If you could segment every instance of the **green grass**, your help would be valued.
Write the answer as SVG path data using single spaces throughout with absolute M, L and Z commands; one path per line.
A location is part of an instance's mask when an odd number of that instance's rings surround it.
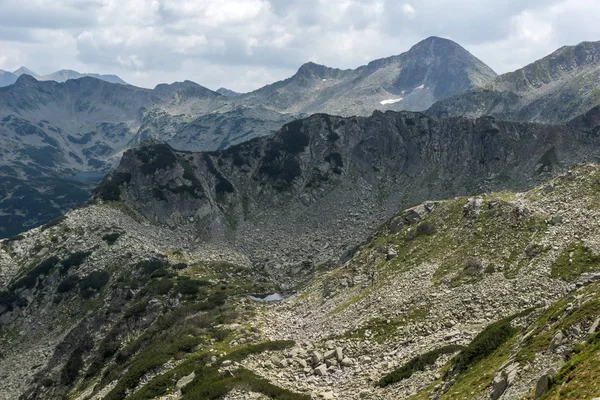
M 552 386 L 548 393 L 540 399 L 545 400 L 572 399 L 591 399 L 597 397 L 600 393 L 600 331 L 588 339 L 587 343 L 577 346 L 574 350 L 575 354 L 561 369 L 558 374 L 552 381 Z
M 574 280 L 584 272 L 596 271 L 600 271 L 600 255 L 594 255 L 590 249 L 581 242 L 574 242 L 569 244 L 566 248 L 555 261 L 552 266 L 551 275 L 554 278 L 559 278 L 568 281 Z

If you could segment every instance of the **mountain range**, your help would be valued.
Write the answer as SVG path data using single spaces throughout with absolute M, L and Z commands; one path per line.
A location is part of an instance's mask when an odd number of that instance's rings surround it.
M 492 116 L 504 119 L 543 122 L 566 122 L 600 103 L 594 85 L 598 67 L 598 42 L 585 42 L 576 46 L 568 46 L 515 72 L 498 76 L 488 67 L 456 43 L 446 39 L 432 37 L 421 41 L 405 53 L 376 61 L 353 70 L 341 70 L 310 63 L 305 64 L 290 78 L 248 93 L 236 93 L 223 88 L 216 92 L 189 81 L 158 85 L 153 89 L 144 89 L 124 84 L 117 85 L 88 76 L 63 82 L 36 80 L 29 69 L 21 68 L 12 75 L 21 75 L 13 84 L 0 90 L 0 134 L 5 142 L 0 160 L 0 236 L 10 236 L 25 228 L 33 227 L 60 215 L 75 204 L 84 200 L 101 177 L 117 164 L 124 151 L 149 139 L 162 140 L 177 149 L 193 151 L 212 151 L 276 132 L 284 124 L 311 114 L 324 112 L 344 116 L 369 116 L 376 110 L 414 110 L 440 117 L 463 115 L 473 117 Z M 57 81 L 66 74 L 52 74 Z M 48 192 L 53 201 L 44 201 Z M 16 205 L 19 212 L 10 212 Z
M 305 400 L 316 399 L 384 400 L 475 399 L 593 399 L 600 396 L 600 229 L 600 102 L 595 94 L 599 41 L 566 47 L 517 71 L 499 76 L 455 42 L 432 36 L 403 53 L 348 71 L 307 63 L 290 78 L 243 95 L 223 88 L 215 92 L 188 80 L 145 89 L 84 76 L 62 82 L 38 80 L 24 69 L 14 83 L 0 90 L 0 236 L 0 284 L 0 399 L 140 400 L 145 399 Z
M 502 399 L 539 397 L 560 398 L 566 389 L 577 398 L 595 396 L 600 316 L 599 274 L 596 251 L 599 165 L 581 163 L 599 158 L 600 106 L 562 125 L 457 117 L 440 119 L 413 112 L 376 112 L 370 117 L 340 117 L 318 114 L 286 124 L 279 132 L 213 152 L 179 151 L 157 140 L 126 151 L 118 167 L 101 182 L 88 202 L 41 227 L 0 242 L 2 378 L 0 397 L 104 399 L 197 398 L 266 398 L 307 400 L 312 398 L 385 399 L 453 398 Z M 255 301 L 274 291 L 291 297 L 274 306 Z
M 107 75 L 91 73 L 82 73 L 72 70 L 63 69 L 46 75 L 40 75 L 25 67 L 22 67 L 12 72 L 0 70 L 0 88 L 14 84 L 20 76 L 25 75 L 31 76 L 40 81 L 46 81 L 65 82 L 70 79 L 79 79 L 85 77 L 90 77 L 116 84 L 129 85 L 116 75 Z
M 432 115 L 441 116 L 454 116 L 459 115 L 473 117 L 488 115 L 505 119 L 547 122 L 559 122 L 568 120 L 574 116 L 585 112 L 600 102 L 600 90 L 597 85 L 600 78 L 600 42 L 584 42 L 574 46 L 565 46 L 545 57 L 516 71 L 504 74 L 483 85 L 448 98 L 435 104 L 428 112 Z

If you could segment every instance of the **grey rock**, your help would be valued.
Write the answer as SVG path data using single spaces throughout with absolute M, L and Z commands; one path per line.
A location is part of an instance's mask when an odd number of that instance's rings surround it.
M 176 384 L 176 388 L 180 390 L 181 389 L 191 383 L 195 377 L 195 372 L 192 372 L 192 373 L 178 380 Z
M 534 398 L 538 398 L 542 396 L 547 393 L 550 387 L 551 380 L 557 373 L 555 369 L 550 369 L 543 374 L 538 380 L 536 384 L 536 388 Z
M 563 340 L 564 336 L 563 332 L 559 330 L 555 334 L 552 339 L 549 345 L 548 350 L 549 353 L 553 353 L 561 344 Z
M 325 364 L 321 364 L 323 365 L 320 365 L 313 370 L 314 375 L 321 376 L 325 376 L 327 373 L 327 367 Z

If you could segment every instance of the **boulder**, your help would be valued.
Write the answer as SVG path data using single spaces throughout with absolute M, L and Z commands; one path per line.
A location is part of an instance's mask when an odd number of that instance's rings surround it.
M 542 375 L 538 380 L 536 385 L 536 389 L 534 399 L 541 397 L 549 391 L 551 385 L 552 379 L 557 373 L 555 369 L 551 368 Z
M 322 363 L 323 361 L 323 356 L 320 352 L 316 351 L 314 351 L 311 355 L 311 360 L 313 365 L 318 365 Z
M 354 361 L 350 358 L 345 357 L 341 362 L 341 365 L 344 367 L 350 367 L 354 365 Z
M 549 353 L 553 353 L 558 347 L 562 342 L 564 338 L 564 336 L 563 332 L 559 330 L 560 331 L 556 332 L 552 339 L 550 344 L 548 350 Z
M 599 325 L 600 325 L 600 317 L 598 317 L 591 326 L 588 331 L 588 335 L 593 335 L 596 331 L 597 330 Z
M 326 352 L 325 352 L 323 356 L 324 359 L 326 360 L 334 358 L 336 355 L 336 350 L 330 350 Z
M 335 355 L 338 362 L 340 362 L 344 359 L 343 354 L 343 349 L 340 347 L 336 347 L 335 351 Z
M 398 255 L 397 251 L 393 248 L 389 248 L 386 256 L 386 260 L 389 260 L 387 261 L 394 259 Z
M 176 386 L 177 389 L 181 389 L 191 383 L 195 377 L 195 372 L 190 373 L 192 374 L 186 376 L 182 378 L 177 381 Z
M 505 375 L 501 373 L 498 373 L 494 378 L 492 384 L 491 400 L 496 400 L 500 398 L 500 396 L 504 393 L 508 386 L 508 383 Z
M 321 376 L 325 376 L 327 373 L 327 367 L 325 364 L 321 364 L 313 370 L 314 375 Z

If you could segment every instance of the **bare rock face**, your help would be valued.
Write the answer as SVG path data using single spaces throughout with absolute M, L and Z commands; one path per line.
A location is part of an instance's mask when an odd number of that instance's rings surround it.
M 426 200 L 503 188 L 525 188 L 599 152 L 597 136 L 565 126 L 499 121 L 487 118 L 468 120 L 463 118 L 435 119 L 416 113 L 375 112 L 371 117 L 342 118 L 319 114 L 287 124 L 275 135 L 252 140 L 222 151 L 195 153 L 177 151 L 165 144 L 152 142 L 126 152 L 120 165 L 95 192 L 95 199 L 114 200 L 121 199 L 153 222 L 173 227 L 190 226 L 198 233 L 198 239 L 227 244 L 248 253 L 254 263 L 285 282 L 291 277 L 310 273 L 316 267 L 330 264 L 362 241 L 399 208 Z M 406 224 L 415 224 L 430 212 L 435 203 L 427 203 L 406 211 L 405 215 L 393 223 L 399 229 Z M 474 200 L 465 212 L 476 214 L 482 202 Z

